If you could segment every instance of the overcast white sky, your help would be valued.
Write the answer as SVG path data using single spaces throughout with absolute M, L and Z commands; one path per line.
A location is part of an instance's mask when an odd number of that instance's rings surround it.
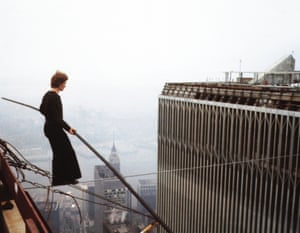
M 296 68 L 300 70 L 300 32 L 299 28 L 300 16 L 300 0 L 181 0 L 61 0 L 1 0 L 0 15 L 0 96 L 12 97 L 21 100 L 35 100 L 34 104 L 39 103 L 40 97 L 48 88 L 50 76 L 58 69 L 66 72 L 69 76 L 68 88 L 63 94 L 66 101 L 75 105 L 85 103 L 107 109 L 112 106 L 111 110 L 138 108 L 143 104 L 150 107 L 155 105 L 159 94 L 165 82 L 176 81 L 205 81 L 225 71 L 238 70 L 242 59 L 241 68 L 245 71 L 263 71 L 279 59 L 293 52 L 296 59 Z

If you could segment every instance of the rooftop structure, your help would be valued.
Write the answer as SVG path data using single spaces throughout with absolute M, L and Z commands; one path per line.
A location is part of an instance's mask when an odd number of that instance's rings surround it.
M 17 179 L 14 172 L 13 173 L 6 159 L 6 154 L 10 152 L 0 145 L 0 200 L 1 204 L 0 209 L 0 232 L 7 233 L 52 233 L 52 231 L 47 224 L 43 219 L 38 209 L 27 192 L 25 192 L 22 186 Z
M 295 71 L 295 59 L 292 55 L 288 55 L 288 56 L 282 58 L 270 67 L 267 71 L 262 73 L 258 73 L 257 79 L 255 79 L 249 83 L 256 84 L 261 84 L 282 85 L 288 85 L 292 83 L 299 82 L 300 77 L 300 73 Z
M 300 92 L 298 87 L 282 86 L 276 86 L 256 85 L 233 83 L 194 83 L 166 83 L 162 92 L 162 96 L 167 96 L 180 97 L 198 100 L 205 100 L 217 102 L 246 105 L 249 106 L 266 107 L 276 109 L 294 110 L 296 111 L 300 110 Z

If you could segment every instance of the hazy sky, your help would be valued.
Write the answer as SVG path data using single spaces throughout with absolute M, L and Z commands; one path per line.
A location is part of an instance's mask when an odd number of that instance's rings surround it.
M 48 89 L 50 76 L 58 69 L 66 72 L 69 76 L 68 88 L 63 94 L 66 101 L 75 105 L 87 103 L 104 109 L 133 111 L 143 105 L 151 109 L 155 104 L 165 81 L 205 81 L 213 78 L 218 79 L 222 72 L 232 70 L 239 70 L 241 61 L 241 70 L 263 71 L 279 59 L 293 52 L 296 59 L 296 68 L 300 70 L 300 32 L 298 23 L 300 22 L 300 0 L 197 0 L 193 1 L 189 0 L 83 0 L 1 0 L 0 15 L 1 34 L 0 39 L 0 96 L 4 95 L 26 101 L 32 100 L 33 105 L 40 102 L 39 96 Z

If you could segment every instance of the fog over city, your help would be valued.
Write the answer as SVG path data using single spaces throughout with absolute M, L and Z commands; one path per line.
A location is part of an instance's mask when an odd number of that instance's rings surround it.
M 156 172 L 157 108 L 158 97 L 165 82 L 198 81 L 224 81 L 224 71 L 264 71 L 279 59 L 292 53 L 296 60 L 296 69 L 300 71 L 300 32 L 298 28 L 300 4 L 297 0 L 276 1 L 270 0 L 225 1 L 221 0 L 204 1 L 132 0 L 94 1 L 65 0 L 37 1 L 5 0 L 1 2 L 0 15 L 1 34 L 0 41 L 0 96 L 14 99 L 38 107 L 42 96 L 49 88 L 50 77 L 58 69 L 68 74 L 69 78 L 65 91 L 60 94 L 64 105 L 64 119 L 107 157 L 114 141 L 121 160 L 121 170 L 125 175 Z M 44 118 L 38 113 L 0 100 L 0 138 L 10 141 L 28 157 L 50 170 L 51 151 L 42 131 Z M 100 163 L 76 138 L 71 137 L 83 170 L 83 180 L 93 179 L 93 166 Z M 37 151 L 34 156 L 34 147 Z

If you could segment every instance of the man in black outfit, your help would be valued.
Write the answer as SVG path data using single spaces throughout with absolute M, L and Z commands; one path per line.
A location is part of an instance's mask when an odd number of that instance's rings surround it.
M 71 128 L 63 119 L 63 109 L 61 99 L 58 93 L 64 90 L 66 83 L 68 79 L 67 75 L 61 72 L 57 71 L 51 78 L 51 89 L 44 96 L 41 103 L 40 108 L 40 112 L 44 115 L 46 120 L 44 127 L 44 132 L 50 143 L 53 152 L 52 169 L 52 186 L 71 184 L 75 184 L 78 183 L 77 179 L 81 178 L 81 173 L 74 149 L 73 149 L 69 139 L 67 135 L 64 131 L 65 130 L 74 135 L 76 133 L 75 129 Z

